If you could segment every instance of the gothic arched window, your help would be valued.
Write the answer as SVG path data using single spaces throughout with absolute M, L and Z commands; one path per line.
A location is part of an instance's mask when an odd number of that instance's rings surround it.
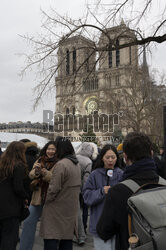
M 77 72 L 76 71 L 76 49 L 74 47 L 73 54 L 73 73 Z
M 131 64 L 132 58 L 131 60 L 132 56 L 131 45 L 129 48 L 129 62 L 130 66 Z
M 75 115 L 75 107 L 72 107 L 72 114 Z
M 69 50 L 67 50 L 66 53 L 66 75 L 69 75 L 70 71 L 70 59 Z
M 120 64 L 120 52 L 119 48 L 116 48 L 116 66 L 117 68 Z M 119 40 L 116 40 L 116 47 L 120 46 L 119 45 Z
M 89 72 L 89 57 L 87 56 L 85 64 L 86 66 L 86 71 Z
M 110 42 L 109 46 L 108 55 L 108 65 L 110 69 L 112 66 L 112 45 Z
M 93 77 L 95 78 L 87 79 L 83 80 L 83 91 L 88 92 L 90 92 L 98 89 L 98 81 L 97 77 Z
M 116 75 L 115 78 L 115 82 L 116 86 L 120 86 L 120 79 L 119 75 Z
M 98 78 L 96 76 L 95 81 L 95 88 L 97 91 L 98 87 Z
M 87 80 L 87 84 L 86 91 L 89 92 L 90 90 L 90 80 Z
M 66 115 L 69 115 L 69 108 L 66 108 Z
M 118 110 L 121 106 L 121 103 L 118 99 L 117 101 L 117 108 Z
M 106 88 L 110 88 L 111 86 L 111 75 L 106 75 Z

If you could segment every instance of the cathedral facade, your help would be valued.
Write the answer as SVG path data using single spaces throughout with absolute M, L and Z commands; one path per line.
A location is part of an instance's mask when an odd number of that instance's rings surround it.
M 119 49 L 118 50 L 118 45 L 122 45 L 133 41 L 136 37 L 134 32 L 123 23 L 119 24 L 121 25 L 102 31 L 97 46 L 102 49 L 98 51 L 94 51 L 95 45 L 94 41 L 88 39 L 82 36 L 74 36 L 67 39 L 59 45 L 58 56 L 58 74 L 56 78 L 56 109 L 55 116 L 59 113 L 65 115 L 89 115 L 96 111 L 100 114 L 117 114 L 124 109 L 125 102 L 122 94 L 124 89 L 128 88 L 128 86 L 132 84 L 133 73 L 135 69 L 139 70 L 138 59 L 138 48 L 136 45 Z M 119 127 L 123 134 L 128 132 L 122 116 L 119 121 Z M 70 131 L 70 136 L 76 133 Z M 108 48 L 103 50 L 102 47 Z

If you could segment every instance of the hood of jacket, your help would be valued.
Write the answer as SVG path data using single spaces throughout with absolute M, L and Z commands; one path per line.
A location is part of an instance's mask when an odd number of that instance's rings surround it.
M 30 154 L 35 155 L 38 153 L 37 143 L 35 142 L 27 142 L 24 144 L 26 149 L 26 154 Z
M 92 142 L 90 142 L 90 144 L 93 148 L 93 152 L 91 158 L 92 160 L 96 160 L 97 157 L 99 153 L 98 148 L 96 144 Z
M 75 155 L 68 155 L 64 157 L 70 160 L 76 165 L 78 164 L 78 161 Z
M 96 157 L 97 157 L 96 153 L 97 151 L 97 146 L 96 144 L 96 148 L 95 150 L 95 145 L 92 145 L 95 143 L 83 142 L 77 150 L 76 153 L 76 155 L 80 155 L 85 156 L 91 159 L 92 159 L 93 156 L 94 158 L 96 154 Z M 93 155 L 94 152 L 94 156 Z

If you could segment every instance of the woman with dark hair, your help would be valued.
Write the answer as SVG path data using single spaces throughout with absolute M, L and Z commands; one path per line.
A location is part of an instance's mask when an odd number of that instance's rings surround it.
M 28 168 L 28 175 L 31 170 L 32 170 L 33 166 L 36 161 L 38 157 L 39 150 L 37 146 L 37 143 L 25 138 L 26 139 L 19 140 L 24 143 L 26 149 L 25 154 L 27 164 Z M 29 197 L 28 204 L 29 206 L 32 196 L 32 191 L 30 187 L 31 180 L 29 179 L 31 178 L 27 178 L 28 192 Z
M 84 201 L 90 208 L 90 217 L 89 232 L 93 235 L 94 245 L 95 250 L 115 250 L 115 239 L 113 238 L 106 242 L 99 238 L 96 231 L 96 226 L 102 212 L 104 204 L 105 197 L 111 187 L 119 182 L 121 179 L 123 172 L 119 167 L 120 165 L 119 157 L 118 153 L 116 149 L 113 145 L 108 144 L 103 147 L 101 151 L 97 162 L 95 166 L 95 170 L 90 174 L 88 179 L 83 188 L 83 195 Z
M 35 235 L 37 223 L 41 215 L 46 196 L 49 183 L 50 180 L 52 176 L 53 167 L 56 163 L 57 162 L 56 151 L 57 146 L 55 141 L 49 141 L 43 148 L 40 153 L 39 158 L 34 164 L 33 168 L 32 169 L 29 174 L 30 179 L 32 180 L 31 185 L 32 191 L 33 189 L 31 204 L 29 208 L 30 212 L 30 216 L 24 221 L 22 233 L 20 239 L 20 250 L 32 250 L 34 242 Z
M 10 143 L 6 150 L 3 154 L 0 160 L 0 200 L 1 204 L 0 209 L 0 249 L 7 250 L 15 250 L 17 245 L 19 230 L 19 225 L 21 213 L 21 209 L 25 203 L 25 206 L 28 198 L 28 195 L 26 191 L 26 179 L 28 171 L 26 163 L 25 154 L 25 145 L 21 142 L 14 141 Z
M 54 167 L 52 176 L 47 193 L 46 202 L 45 202 L 42 214 L 40 230 L 40 234 L 44 241 L 44 250 L 72 250 L 72 241 L 74 234 L 75 225 L 77 218 L 79 196 L 81 181 L 80 166 L 79 168 L 78 162 L 75 156 L 73 147 L 70 141 L 65 138 L 61 138 L 57 144 L 57 155 L 58 161 Z

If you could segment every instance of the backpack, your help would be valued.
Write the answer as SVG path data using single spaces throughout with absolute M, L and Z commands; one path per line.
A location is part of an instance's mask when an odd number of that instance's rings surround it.
M 141 250 L 166 250 L 166 182 L 163 178 L 159 177 L 159 181 L 158 184 L 147 184 L 140 186 L 134 181 L 129 179 L 122 182 L 121 183 L 127 186 L 134 194 L 130 197 L 129 197 L 127 202 L 129 209 L 128 224 L 129 234 L 130 238 L 129 239 L 130 249 Z M 142 189 L 149 186 L 150 188 L 146 189 Z

